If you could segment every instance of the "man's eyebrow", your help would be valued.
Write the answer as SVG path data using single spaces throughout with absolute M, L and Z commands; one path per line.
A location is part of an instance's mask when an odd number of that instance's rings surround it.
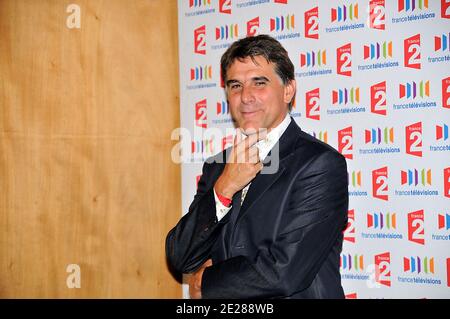
M 226 81 L 226 86 L 228 86 L 234 83 L 241 83 L 237 80 L 233 79 L 229 80 Z
M 265 81 L 270 82 L 268 78 L 264 76 L 261 76 L 257 77 L 253 77 L 252 80 L 255 81 Z

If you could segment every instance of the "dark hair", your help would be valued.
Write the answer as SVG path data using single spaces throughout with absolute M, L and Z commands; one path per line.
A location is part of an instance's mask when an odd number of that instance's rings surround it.
M 273 63 L 275 66 L 275 71 L 281 79 L 284 85 L 295 79 L 294 66 L 288 55 L 286 50 L 279 41 L 268 35 L 260 35 L 256 36 L 243 38 L 233 43 L 224 53 L 221 58 L 221 78 L 226 85 L 226 74 L 229 68 L 236 59 L 241 61 L 249 56 L 254 61 L 255 56 L 261 56 L 265 58 L 268 63 Z M 294 97 L 289 104 L 289 111 L 291 108 Z

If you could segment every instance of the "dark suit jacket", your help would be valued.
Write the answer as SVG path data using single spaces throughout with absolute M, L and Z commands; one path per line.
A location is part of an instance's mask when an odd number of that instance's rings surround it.
M 202 282 L 202 298 L 344 298 L 339 269 L 339 261 L 343 238 L 343 231 L 347 222 L 348 200 L 348 186 L 346 162 L 343 156 L 330 146 L 303 132 L 293 119 L 279 141 L 279 170 L 273 174 L 258 174 L 252 182 L 241 208 L 239 199 L 242 192 L 235 194 L 231 211 L 221 220 L 217 222 L 213 186 L 222 172 L 225 164 L 206 162 L 203 167 L 203 173 L 198 185 L 198 189 L 188 212 L 169 233 L 166 240 L 166 252 L 169 264 L 178 272 L 189 273 L 199 268 L 207 259 L 212 258 L 214 264 L 204 271 Z M 214 159 L 224 158 L 224 153 Z

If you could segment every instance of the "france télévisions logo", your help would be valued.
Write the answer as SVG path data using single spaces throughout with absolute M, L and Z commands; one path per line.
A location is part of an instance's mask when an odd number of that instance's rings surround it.
M 371 108 L 371 112 L 376 114 L 385 115 L 387 114 L 387 110 L 386 89 L 386 81 L 382 81 L 384 82 L 377 83 L 371 86 L 370 88 Z
M 438 214 L 438 229 L 442 229 L 449 230 L 450 228 L 450 214 L 446 213 L 447 214 Z
M 364 130 L 365 144 L 370 148 L 360 148 L 359 151 L 360 154 L 371 154 L 369 155 L 377 154 L 400 153 L 400 148 L 394 145 L 394 136 L 395 136 L 393 127 L 376 127 Z
M 194 140 L 191 141 L 191 147 L 192 161 L 202 161 L 208 157 L 212 156 L 215 152 L 214 151 L 215 149 L 214 144 L 214 140 L 215 139 L 211 138 L 210 139 L 206 139 Z
M 207 128 L 207 101 L 208 100 L 204 99 L 200 101 L 198 101 L 195 105 L 195 122 L 196 126 L 204 128 Z
M 441 17 L 444 18 L 450 19 L 450 0 L 441 0 Z
M 356 2 L 355 4 L 345 5 L 340 6 L 333 8 L 331 8 L 331 22 L 344 22 L 348 20 L 357 20 L 359 14 L 358 5 Z
M 298 77 L 302 77 L 323 75 L 332 74 L 332 68 L 327 68 L 327 54 L 326 49 L 318 49 L 320 50 L 309 51 L 300 53 L 300 58 L 299 60 L 301 69 L 309 69 L 309 71 L 301 72 L 297 72 L 294 74 Z
M 359 170 L 355 170 L 357 171 L 348 172 L 348 184 L 354 188 L 361 187 L 362 184 L 361 179 L 361 171 Z
M 404 66 L 410 68 L 421 69 L 421 46 L 420 33 L 405 39 L 404 42 Z
M 436 14 L 428 9 L 428 0 L 398 0 L 397 13 L 398 17 L 392 17 L 392 23 L 418 22 L 418 20 L 431 19 L 435 18 Z
M 450 238 L 449 232 L 448 232 L 450 228 L 450 214 L 446 213 L 439 213 L 437 216 L 437 231 L 441 233 L 433 233 L 431 234 L 431 238 L 432 240 L 441 241 L 445 241 L 447 242 Z
M 395 239 L 403 239 L 403 234 L 396 232 L 397 228 L 397 214 L 395 213 L 373 212 L 375 213 L 367 213 L 366 218 L 367 223 L 366 228 L 367 232 L 361 232 L 361 237 L 364 239 L 377 239 L 375 240 L 386 239 L 390 240 Z
M 332 26 L 330 27 L 326 27 L 325 30 L 327 33 L 334 32 L 338 32 L 357 29 L 364 28 L 364 23 L 357 23 L 357 20 L 359 20 L 359 10 L 358 3 L 352 3 L 347 5 L 343 5 L 331 8 L 331 16 L 330 18 Z
M 353 159 L 353 137 L 352 126 L 350 126 L 345 128 L 338 131 L 338 150 L 344 157 L 349 159 Z
M 434 36 L 434 51 L 450 51 L 450 33 L 446 34 L 443 34 L 439 36 Z
M 384 127 L 385 128 L 376 127 L 378 128 L 365 129 L 365 144 L 393 144 L 394 142 L 394 128 Z
M 389 189 L 388 184 L 388 170 L 387 166 L 380 168 L 372 171 L 372 196 L 381 200 L 388 201 L 389 196 L 388 193 Z
M 259 30 L 260 22 L 259 16 L 255 18 L 248 21 L 247 22 L 247 36 L 255 36 Z
M 320 120 L 320 90 L 321 89 L 317 88 L 306 92 L 305 97 L 306 113 L 306 117 L 310 119 L 316 120 Z
M 364 60 L 370 59 L 371 60 L 385 59 L 392 58 L 392 41 L 385 41 L 383 42 L 379 42 L 368 44 L 369 45 L 364 45 Z
M 406 154 L 413 155 L 413 156 L 422 157 L 422 147 L 423 149 L 422 140 L 422 122 L 418 122 L 413 124 L 412 124 L 405 127 L 405 134 L 406 150 Z
M 190 69 L 189 75 L 190 83 L 194 83 L 186 86 L 187 90 L 201 89 L 204 88 L 216 87 L 216 83 L 214 83 L 212 73 L 212 66 L 210 65 L 202 65 L 198 66 L 192 67 Z
M 417 256 L 415 257 L 404 257 L 403 260 L 403 270 L 404 272 L 422 274 L 420 273 L 430 274 L 434 274 L 435 272 L 435 268 L 434 257 L 421 257 Z
M 431 169 L 423 169 L 419 170 L 415 169 L 410 169 L 406 170 L 401 170 L 401 185 L 414 186 L 420 186 L 420 185 L 424 186 L 431 185 L 432 183 L 432 173 Z
M 428 0 L 398 0 L 398 12 L 407 11 L 405 12 L 419 10 L 423 10 L 428 8 Z
M 203 25 L 194 30 L 194 52 L 198 54 L 206 55 L 206 27 L 207 26 Z
M 403 274 L 407 276 L 398 276 L 398 281 L 403 283 L 422 284 L 426 284 L 441 285 L 441 280 L 432 277 L 435 273 L 435 261 L 434 257 L 410 256 L 406 257 L 403 257 Z
M 238 24 L 228 24 L 230 25 L 219 26 L 221 27 L 216 27 L 215 32 L 215 39 L 218 40 L 223 40 L 234 39 L 238 37 Z
M 227 14 L 231 14 L 232 12 L 232 1 L 230 0 L 219 0 L 219 12 L 222 13 Z
M 337 60 L 337 74 L 343 75 L 346 76 L 351 76 L 352 74 L 352 54 L 351 43 L 348 43 L 336 49 Z
M 442 125 L 436 125 L 436 140 L 438 141 L 442 140 L 444 141 L 448 140 L 449 136 L 449 129 L 448 125 L 444 124 Z
M 446 33 L 440 35 L 434 36 L 434 56 L 428 56 L 427 59 L 429 63 L 439 63 L 444 62 L 448 63 L 450 60 L 450 33 Z
M 381 212 L 377 213 L 367 213 L 367 229 L 386 230 L 395 230 L 397 227 L 397 214 L 395 213 L 384 213 Z
M 450 110 L 450 77 L 449 77 L 442 79 L 442 104 L 444 108 L 449 108 Z
M 309 134 L 316 138 L 325 143 L 328 143 L 328 131 L 324 130 L 326 131 L 317 131 L 319 132 L 314 131 Z
M 433 152 L 437 151 L 440 152 L 445 151 L 443 152 L 450 151 L 450 145 L 448 141 L 449 139 L 449 126 L 446 124 L 438 125 L 435 125 L 435 144 L 429 146 L 429 150 Z
M 423 245 L 425 244 L 425 239 L 424 216 L 424 210 L 419 210 L 412 212 L 408 213 L 407 217 L 408 225 L 408 240 L 415 243 Z
M 373 29 L 384 30 L 385 30 L 385 0 L 370 0 L 369 3 L 369 27 Z
M 211 5 L 211 0 L 189 0 L 189 7 L 199 7 Z
M 365 112 L 365 107 L 359 104 L 360 100 L 360 87 L 353 87 L 349 88 L 341 88 L 332 90 L 332 106 L 340 106 L 337 108 L 330 108 L 327 110 L 327 114 L 330 115 L 344 114 Z
M 340 257 L 340 268 L 347 271 L 353 270 L 354 271 L 363 271 L 364 269 L 364 255 L 360 254 L 346 254 L 342 253 Z
M 395 195 L 398 196 L 438 196 L 440 192 L 436 189 L 431 189 L 432 183 L 432 170 L 425 168 L 420 169 L 414 168 L 409 169 L 402 169 L 400 172 L 400 177 L 401 185 L 403 189 L 399 190 L 395 189 Z
M 319 15 L 318 6 L 315 7 L 309 10 L 304 13 L 304 18 L 305 36 L 306 38 L 315 39 L 319 39 Z
M 270 30 L 271 32 L 275 31 L 278 32 L 288 30 L 293 30 L 295 27 L 295 15 L 293 14 L 291 15 L 283 16 L 279 16 L 272 18 L 270 18 Z
M 204 66 L 197 66 L 193 68 L 190 68 L 190 80 L 193 81 L 211 80 L 212 78 L 212 67 L 211 65 L 208 65 Z
M 344 231 L 344 240 L 348 241 L 352 243 L 355 243 L 355 216 L 354 209 L 350 210 L 348 210 L 348 220 L 346 228 Z
M 391 269 L 390 262 L 391 264 L 390 252 L 386 252 L 374 256 L 375 272 L 375 281 L 379 283 L 380 284 L 390 287 L 391 285 Z
M 348 172 L 348 184 L 352 189 L 349 190 L 349 196 L 368 196 L 368 192 L 364 189 L 362 187 L 362 174 L 361 170 L 356 170 Z
M 203 15 L 213 13 L 215 12 L 215 8 L 211 8 L 211 0 L 189 0 L 189 8 L 195 11 L 187 12 L 186 11 L 185 16 L 188 17 Z
M 302 68 L 305 67 L 320 67 L 326 65 L 327 61 L 327 59 L 326 50 L 320 50 L 316 51 L 312 51 L 303 53 L 300 54 L 300 65 Z
M 223 100 L 216 103 L 216 113 L 215 111 L 216 118 L 211 121 L 213 125 L 224 124 L 228 124 L 232 123 L 232 119 L 230 115 L 230 111 L 228 103 Z
M 394 102 L 393 107 L 394 110 L 410 109 L 423 108 L 433 108 L 437 106 L 437 101 L 429 100 L 430 94 L 430 80 L 423 80 L 421 81 L 415 81 L 404 83 L 399 83 L 399 98 L 404 101 L 398 104 Z
M 399 97 L 402 99 L 410 99 L 425 98 L 430 96 L 430 83 L 427 79 L 427 81 L 423 81 L 417 82 L 414 81 L 405 83 L 403 84 L 399 84 Z

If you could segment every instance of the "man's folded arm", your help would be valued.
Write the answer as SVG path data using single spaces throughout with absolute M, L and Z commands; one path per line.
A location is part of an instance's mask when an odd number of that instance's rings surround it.
M 347 174 L 345 159 L 340 155 L 333 153 L 325 153 L 314 160 L 307 173 L 298 174 L 291 191 L 289 209 L 283 213 L 282 222 L 276 239 L 272 246 L 266 249 L 261 249 L 253 260 L 243 256 L 238 256 L 213 265 L 204 270 L 202 282 L 202 297 L 207 298 L 269 298 L 286 297 L 303 290 L 309 287 L 336 241 L 343 231 L 347 218 L 348 201 Z
M 190 273 L 198 269 L 210 256 L 210 251 L 216 240 L 222 226 L 227 220 L 226 216 L 219 222 L 216 215 L 216 202 L 213 187 L 206 182 L 210 172 L 210 168 L 211 164 L 205 163 L 203 167 L 203 173 L 198 183 L 198 189 L 193 201 L 190 206 L 187 214 L 183 216 L 177 224 L 168 234 L 166 240 L 166 255 L 169 263 L 174 270 L 180 273 Z

